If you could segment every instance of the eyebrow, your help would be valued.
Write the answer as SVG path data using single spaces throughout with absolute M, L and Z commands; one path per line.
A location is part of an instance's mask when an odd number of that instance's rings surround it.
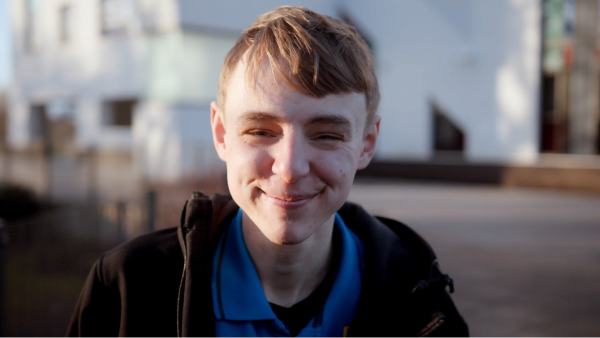
M 338 115 L 320 115 L 322 116 L 318 116 L 311 118 L 308 122 L 308 124 L 328 124 L 341 126 L 346 127 L 350 127 L 351 123 L 346 117 Z
M 336 126 L 351 127 L 351 122 L 345 117 L 340 115 L 330 114 L 316 116 L 308 120 L 309 125 L 323 124 L 338 125 Z M 247 112 L 242 115 L 238 121 L 238 125 L 242 125 L 249 122 L 271 121 L 272 122 L 282 122 L 284 119 L 278 116 L 269 113 L 263 112 Z
M 264 112 L 247 112 L 242 115 L 238 121 L 238 124 L 244 124 L 250 122 L 270 121 L 275 122 L 281 122 L 282 118 L 272 114 Z

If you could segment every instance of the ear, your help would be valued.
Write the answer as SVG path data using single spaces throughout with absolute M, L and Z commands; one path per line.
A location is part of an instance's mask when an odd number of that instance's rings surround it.
M 357 168 L 358 170 L 366 168 L 375 154 L 380 125 L 381 117 L 378 115 L 376 115 L 367 132 L 364 136 L 362 142 L 363 146 L 362 151 L 359 157 L 358 166 Z
M 218 103 L 213 101 L 210 106 L 211 108 L 211 125 L 213 138 L 213 142 L 216 150 L 221 160 L 226 161 L 226 151 L 225 136 L 226 132 L 223 113 L 219 111 Z

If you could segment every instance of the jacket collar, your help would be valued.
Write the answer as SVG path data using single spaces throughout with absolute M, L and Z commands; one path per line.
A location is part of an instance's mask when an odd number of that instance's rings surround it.
M 184 255 L 184 269 L 178 294 L 177 332 L 179 336 L 215 336 L 214 327 L 214 315 L 213 311 L 210 284 L 212 253 L 215 249 L 225 224 L 229 224 L 238 207 L 229 196 L 216 194 L 211 198 L 201 193 L 194 193 L 191 199 L 187 201 L 184 207 L 178 232 L 179 241 Z
M 427 293 L 418 293 L 419 285 L 427 285 L 438 277 L 432 269 L 432 262 L 436 262 L 433 252 L 423 239 L 407 227 L 397 222 L 397 227 L 393 231 L 388 223 L 384 223 L 369 214 L 360 206 L 347 202 L 338 212 L 348 227 L 363 241 L 365 248 L 365 278 L 362 286 L 361 297 L 355 322 L 348 334 L 366 336 L 388 335 L 391 331 L 398 335 L 415 335 L 438 319 L 443 320 L 443 315 L 432 301 L 427 298 Z M 178 231 L 180 243 L 185 257 L 184 269 L 178 299 L 178 334 L 182 336 L 214 336 L 214 317 L 211 290 L 212 253 L 215 250 L 225 226 L 231 222 L 238 208 L 229 195 L 215 195 L 211 198 L 200 193 L 186 202 Z M 399 321 L 399 314 L 403 320 Z

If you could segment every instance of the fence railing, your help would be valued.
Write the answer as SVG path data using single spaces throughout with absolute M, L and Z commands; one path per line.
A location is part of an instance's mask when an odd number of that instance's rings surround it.
M 113 247 L 125 239 L 121 230 L 117 225 L 106 218 L 96 208 L 85 206 L 72 206 L 59 208 L 40 213 L 26 219 L 4 223 L 0 232 L 0 291 L 0 336 L 63 336 L 65 332 L 80 291 L 91 266 L 101 253 Z
M 106 158 L 91 154 L 77 157 L 59 155 L 49 158 L 16 153 L 0 154 L 0 183 L 7 182 L 28 188 L 54 208 L 17 221 L 5 222 L 0 232 L 0 336 L 63 336 L 81 288 L 94 261 L 105 251 L 124 241 L 151 231 L 178 225 L 183 204 L 192 191 L 201 190 L 208 194 L 226 191 L 223 172 L 206 173 L 200 178 L 189 178 L 173 183 L 155 183 L 143 182 L 134 170 L 131 158 Z

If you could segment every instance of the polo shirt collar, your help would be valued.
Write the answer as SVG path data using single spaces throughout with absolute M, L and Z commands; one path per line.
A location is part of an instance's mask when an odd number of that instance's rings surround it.
M 212 289 L 213 293 L 213 306 L 216 319 L 221 320 L 250 321 L 275 319 L 276 315 L 274 314 L 264 293 L 263 288 L 244 241 L 242 230 L 242 209 L 240 208 L 228 229 L 225 233 L 215 253 L 215 263 L 213 267 Z
M 262 288 L 258 275 L 245 244 L 242 231 L 242 212 L 241 207 L 221 240 L 214 257 L 212 284 L 214 314 L 217 320 L 234 321 L 256 321 L 271 320 L 279 322 L 271 308 Z M 364 274 L 364 246 L 355 234 L 346 227 L 340 216 L 336 212 L 335 217 L 335 231 L 339 231 L 341 236 L 341 257 L 336 278 L 324 306 L 316 317 L 311 320 L 305 329 L 300 332 L 299 336 L 312 335 L 341 335 L 335 323 L 351 324 L 360 296 L 362 275 Z

